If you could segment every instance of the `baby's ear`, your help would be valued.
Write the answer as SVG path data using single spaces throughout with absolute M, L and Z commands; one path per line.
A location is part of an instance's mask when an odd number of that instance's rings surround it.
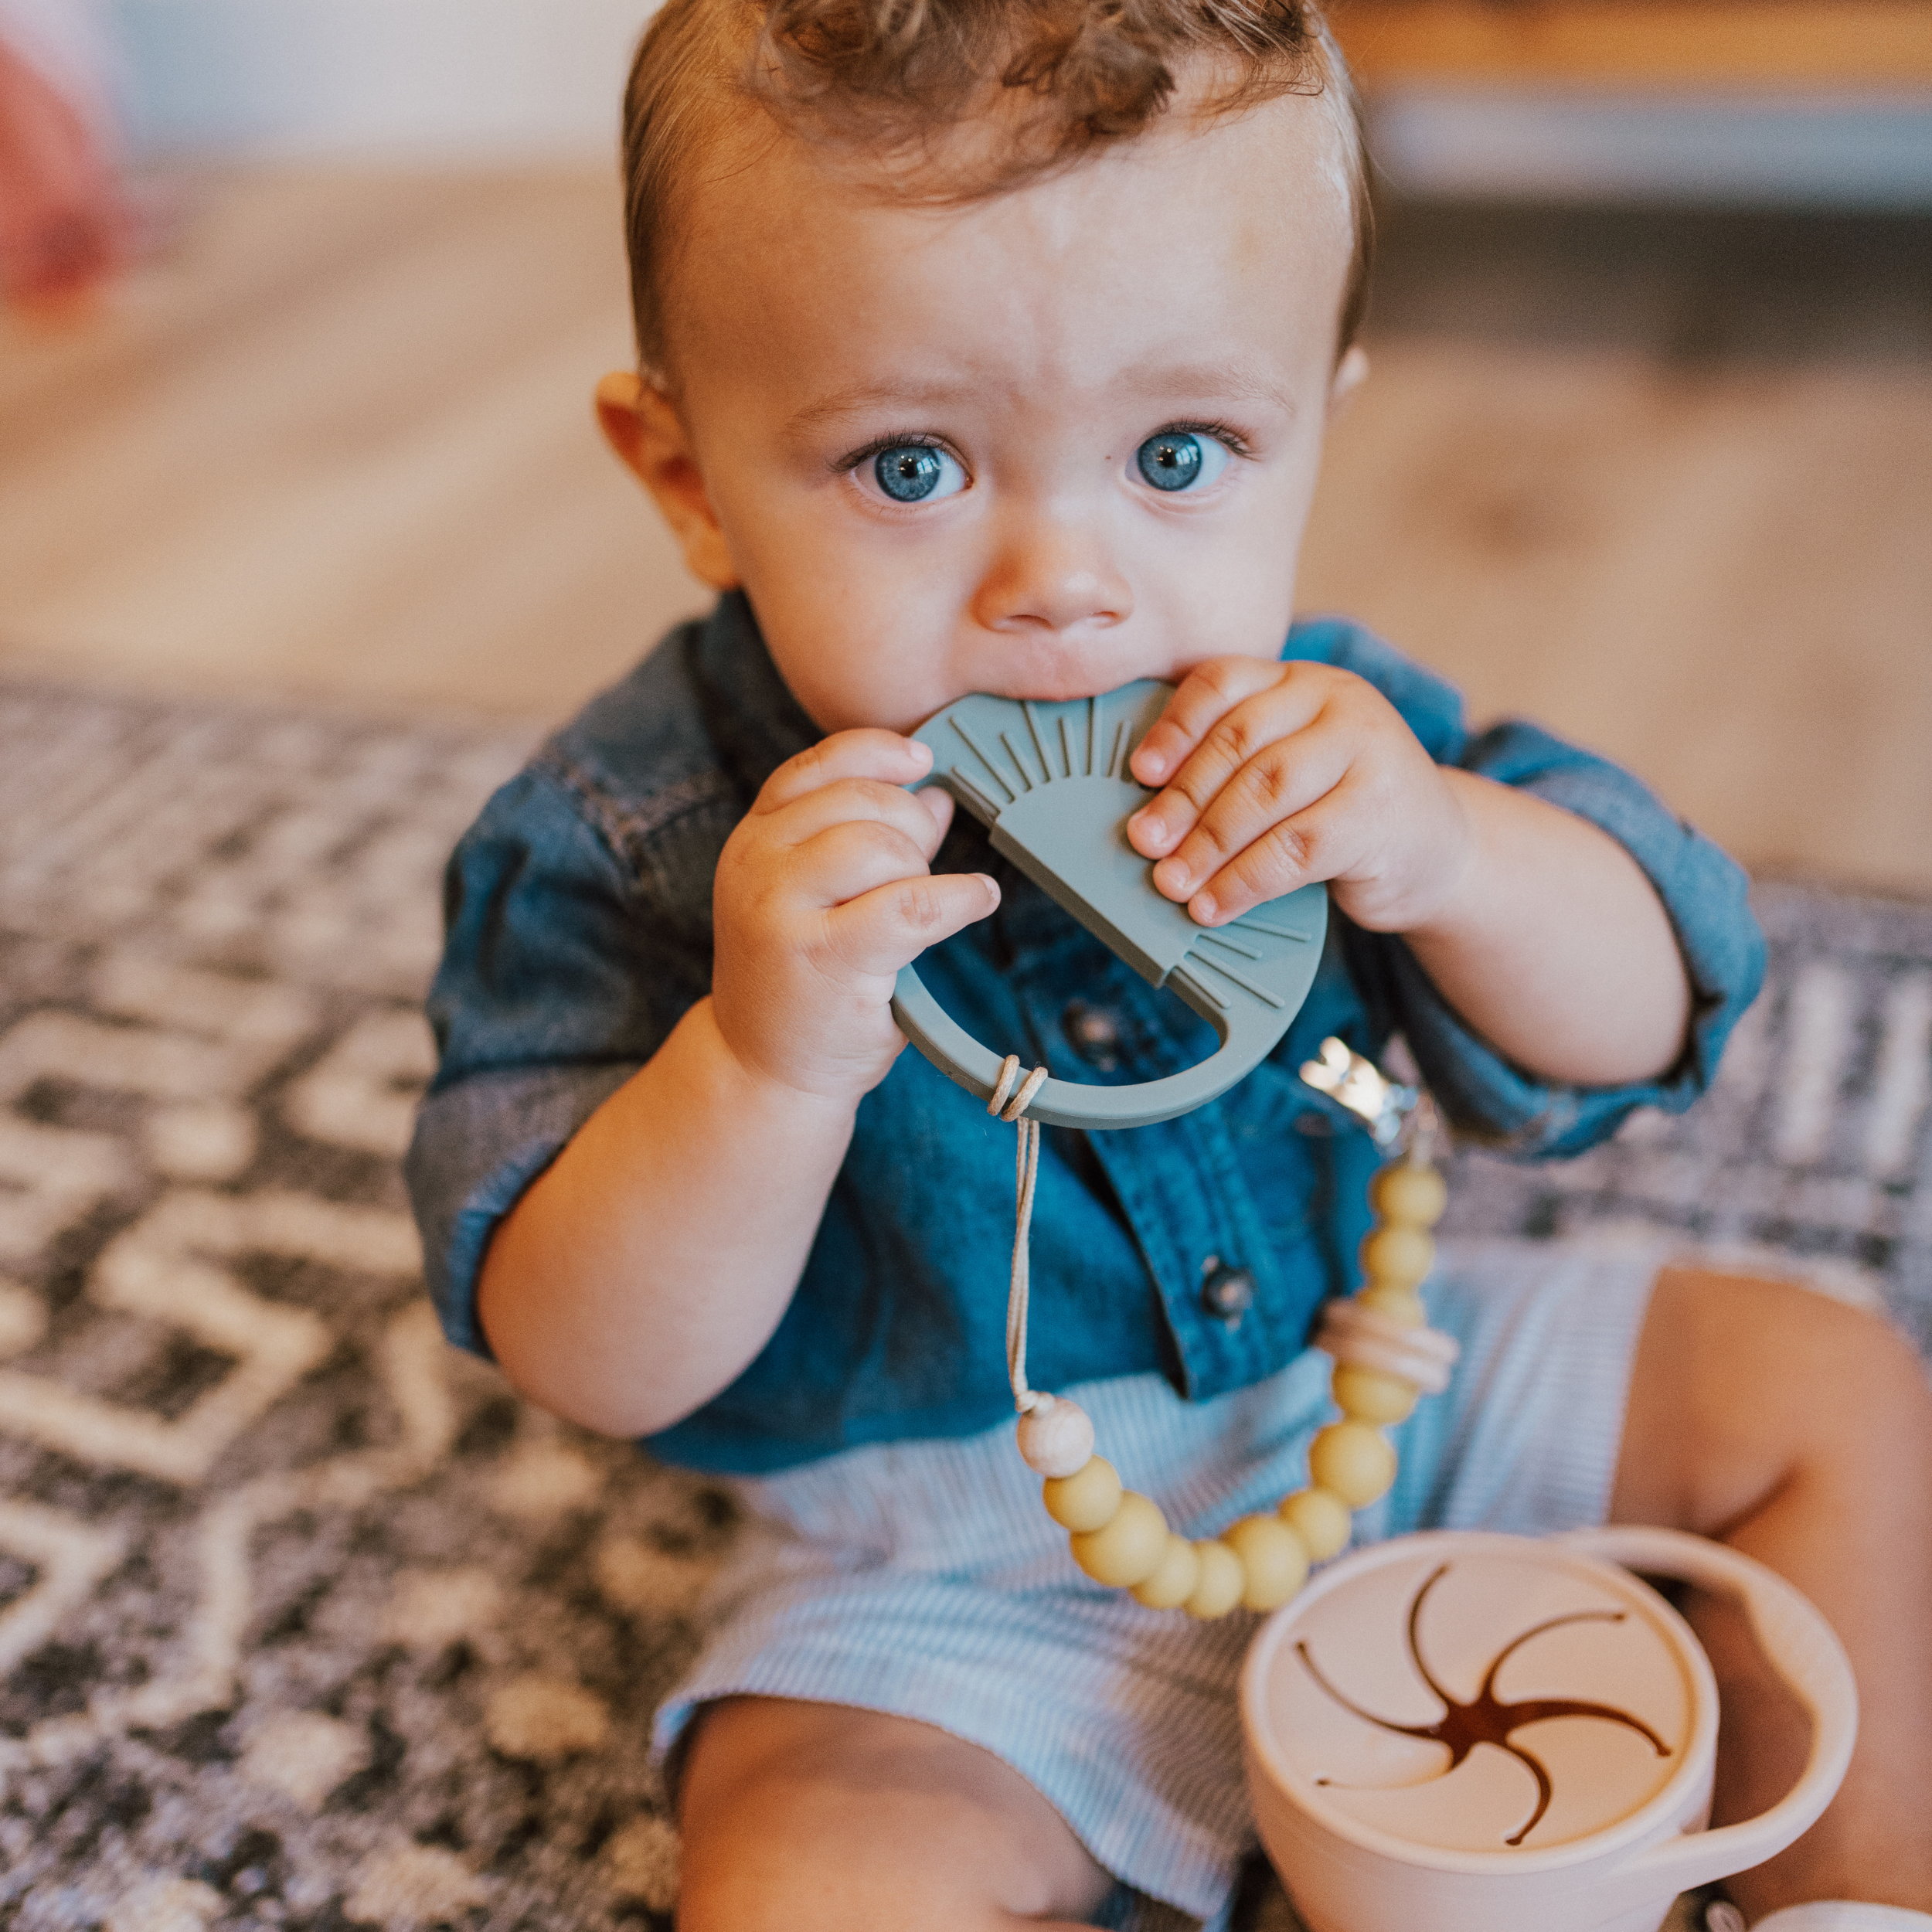
M 636 373 L 620 371 L 603 377 L 594 394 L 599 425 L 613 451 L 648 490 L 681 546 L 687 566 L 700 580 L 716 590 L 734 588 L 739 580 L 724 536 L 710 502 L 688 435 L 670 396 Z
M 1336 420 L 1350 403 L 1369 372 L 1369 362 L 1366 352 L 1359 344 L 1351 345 L 1341 358 L 1332 380 L 1327 406 L 1327 418 L 1331 423 Z

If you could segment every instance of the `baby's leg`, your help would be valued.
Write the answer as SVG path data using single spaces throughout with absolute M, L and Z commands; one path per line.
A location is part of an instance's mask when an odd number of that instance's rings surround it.
M 1672 1269 L 1661 1277 L 1639 1347 L 1612 1506 L 1614 1519 L 1674 1526 L 1716 1537 L 1760 1560 L 1803 1590 L 1833 1624 L 1849 1652 L 1861 1694 L 1859 1740 L 1839 1798 L 1798 1845 L 1727 1886 L 1750 1918 L 1803 1900 L 1854 1899 L 1932 1910 L 1932 1393 L 1911 1349 L 1882 1322 L 1791 1284 Z M 1732 1695 L 1761 1673 L 1740 1614 L 1706 1599 L 1691 1611 L 1726 1693 L 1716 1796 L 1717 1821 L 1754 1815 L 1781 1796 L 1803 1760 L 1806 1727 L 1787 1699 Z
M 1016 1772 L 986 1751 L 925 1723 L 841 1706 L 746 1696 L 710 1706 L 699 1719 L 681 1784 L 682 1861 L 679 1932 L 1070 1932 L 1101 1901 L 1111 1882 L 1047 1801 Z

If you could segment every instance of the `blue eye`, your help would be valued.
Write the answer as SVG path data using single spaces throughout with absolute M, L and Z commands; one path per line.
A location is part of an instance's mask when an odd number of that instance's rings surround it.
M 943 449 L 928 444 L 909 443 L 894 446 L 879 452 L 872 461 L 873 473 L 880 488 L 892 502 L 910 504 L 951 496 L 965 486 L 966 477 L 958 461 Z
M 1154 488 L 1168 493 L 1183 492 L 1199 485 L 1212 485 L 1224 471 L 1230 454 L 1226 446 L 1216 437 L 1184 431 L 1165 431 L 1148 439 L 1138 448 L 1136 462 L 1141 477 Z

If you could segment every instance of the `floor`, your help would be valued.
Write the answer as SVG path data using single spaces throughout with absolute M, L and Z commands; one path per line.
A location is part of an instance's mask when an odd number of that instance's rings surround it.
M 1929 221 L 1398 209 L 1387 223 L 1370 348 L 1377 371 L 1332 444 L 1301 580 L 1307 601 L 1354 611 L 1458 679 L 1479 716 L 1519 711 L 1622 759 L 1757 869 L 1808 871 L 1920 894 L 1932 889 L 1932 227 Z
M 1335 438 L 1304 565 L 1304 602 L 1355 613 L 1463 684 L 1478 716 L 1521 711 L 1622 758 L 1759 870 L 1799 870 L 1903 893 L 1932 886 L 1932 223 L 1390 209 L 1370 344 L 1377 373 Z M 177 179 L 175 243 L 88 321 L 53 334 L 0 318 L 0 670 L 129 688 L 306 694 L 338 704 L 556 717 L 702 598 L 591 425 L 589 386 L 628 349 L 614 191 L 593 175 L 249 171 Z

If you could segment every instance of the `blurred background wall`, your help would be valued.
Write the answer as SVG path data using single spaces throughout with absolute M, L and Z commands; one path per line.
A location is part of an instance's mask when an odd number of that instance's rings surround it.
M 651 6 L 649 0 L 106 0 L 102 9 L 122 49 L 132 136 L 143 149 L 284 158 L 342 153 L 421 159 L 602 158 L 613 148 L 616 89 Z
M 1581 197 L 1633 195 L 1881 207 L 1932 201 L 1932 117 L 1923 93 L 1932 63 L 1932 9 L 1920 0 L 1836 0 L 1828 7 L 1774 0 L 1342 0 L 1332 12 L 1373 107 L 1377 158 L 1392 187 L 1406 193 Z M 650 9 L 648 0 L 102 0 L 123 50 L 134 136 L 144 148 L 280 156 L 346 151 L 423 157 L 591 156 L 608 151 L 612 83 Z

